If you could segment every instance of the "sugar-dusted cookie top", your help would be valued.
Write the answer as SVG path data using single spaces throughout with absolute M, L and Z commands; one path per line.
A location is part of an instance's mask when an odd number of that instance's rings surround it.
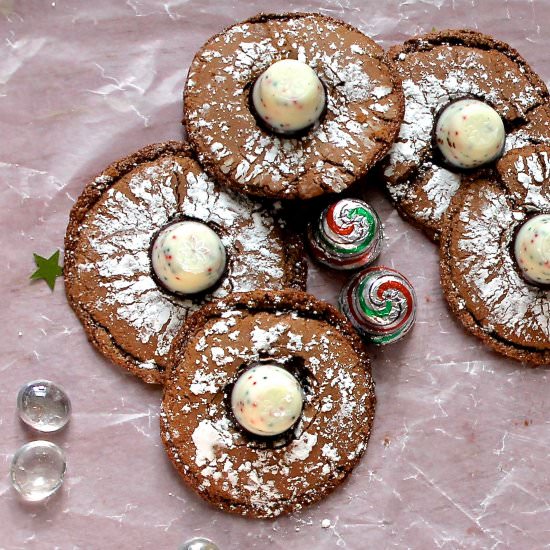
M 364 175 L 387 152 L 397 133 L 403 116 L 403 97 L 399 81 L 382 48 L 351 25 L 319 14 L 294 13 L 273 15 L 261 15 L 232 26 L 208 40 L 196 55 L 190 68 L 184 94 L 184 122 L 191 142 L 206 170 L 224 184 L 249 194 L 280 198 L 310 198 L 326 193 L 340 192 Z M 259 122 L 253 107 L 252 89 L 257 79 L 276 62 L 285 59 L 294 59 L 306 63 L 317 75 L 326 91 L 326 110 L 320 118 L 306 134 L 293 137 L 274 133 Z M 261 110 L 265 120 L 264 110 L 274 106 L 271 95 Z M 270 81 L 264 87 L 269 94 L 277 84 Z M 307 102 L 314 101 L 307 95 Z
M 493 348 L 507 356 L 536 365 L 550 365 L 550 254 L 550 146 L 529 146 L 510 151 L 497 164 L 495 177 L 476 180 L 456 193 L 444 218 L 441 237 L 441 279 L 445 294 L 452 311 L 466 328 Z
M 167 378 L 161 412 L 161 434 L 168 454 L 184 480 L 201 496 L 220 509 L 247 516 L 266 518 L 297 510 L 324 497 L 346 478 L 365 450 L 374 418 L 375 398 L 368 357 L 361 341 L 347 321 L 331 306 L 303 292 L 286 290 L 234 294 L 218 302 L 213 302 L 194 314 L 173 343 L 173 367 Z M 245 416 L 259 428 L 265 427 L 267 420 L 248 413 L 265 410 L 264 403 L 245 402 L 257 398 L 255 391 L 243 396 L 238 387 L 237 406 L 242 407 L 236 416 L 232 408 L 235 383 L 248 376 L 253 389 L 259 372 L 264 376 L 274 363 L 298 380 L 303 392 L 303 410 L 292 428 L 274 437 L 262 437 L 249 432 L 238 420 Z
M 447 160 L 441 151 L 452 150 L 467 141 L 459 134 L 459 125 L 451 124 L 452 136 L 444 129 L 439 137 L 434 135 L 435 126 L 443 112 L 456 101 L 465 98 L 474 99 L 484 103 L 502 119 L 506 135 L 504 151 L 525 145 L 550 142 L 550 111 L 546 86 L 519 54 L 509 45 L 477 32 L 461 30 L 447 30 L 413 38 L 389 50 L 389 55 L 402 79 L 405 98 L 405 117 L 399 135 L 384 164 L 384 172 L 387 189 L 391 199 L 403 217 L 426 232 L 434 241 L 439 238 L 442 218 L 453 196 L 472 175 L 483 175 L 494 169 L 497 155 L 487 155 L 489 162 L 483 165 L 465 162 L 460 168 L 452 156 Z M 474 114 L 479 122 L 478 131 L 483 130 L 491 117 L 483 117 L 478 107 Z M 468 157 L 460 150 L 458 158 L 478 158 L 482 150 Z M 466 130 L 471 132 L 470 120 L 465 120 Z M 440 149 L 437 138 L 446 141 Z
M 167 365 L 167 354 L 173 338 L 191 312 L 212 299 L 222 297 L 233 291 L 246 291 L 258 288 L 305 288 L 306 269 L 301 241 L 297 233 L 288 229 L 281 211 L 221 188 L 203 172 L 185 143 L 170 142 L 147 147 L 113 164 L 87 186 L 71 211 L 65 244 L 65 282 L 69 302 L 81 320 L 92 343 L 108 358 L 148 382 L 160 383 Z M 222 276 L 206 293 L 187 296 L 168 291 L 163 271 L 153 272 L 151 261 L 153 242 L 161 230 L 178 220 L 193 220 L 207 225 L 218 234 L 225 248 L 228 263 Z

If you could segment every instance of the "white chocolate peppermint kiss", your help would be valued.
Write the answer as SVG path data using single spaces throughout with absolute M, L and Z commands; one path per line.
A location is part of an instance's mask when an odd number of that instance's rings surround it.
M 514 246 L 514 251 L 517 263 L 525 279 L 534 283 L 539 284 L 546 285 L 550 284 L 550 214 L 540 214 L 529 219 L 519 230 L 516 236 Z
M 226 262 L 226 254 L 224 246 L 218 236 L 208 225 L 194 221 L 182 221 L 170 225 L 159 233 L 154 242 L 151 255 L 152 266 L 155 274 L 163 286 L 173 292 L 183 294 L 194 294 L 205 290 L 213 286 L 220 278 L 225 270 Z
M 285 134 L 297 132 L 315 124 L 321 116 L 325 106 L 325 90 L 315 71 L 307 64 L 294 59 L 285 59 L 274 63 L 258 77 L 253 87 L 252 98 L 254 108 L 258 116 L 275 132 Z
M 297 379 L 288 371 L 272 363 L 268 363 L 255 366 L 247 370 L 239 377 L 234 385 L 231 395 L 231 405 L 234 416 L 240 425 L 253 434 L 265 436 L 276 436 L 288 430 L 296 421 L 301 413 L 303 404 L 303 394 L 301 386 Z
M 473 99 L 463 99 L 452 103 L 445 108 L 439 116 L 436 125 L 435 134 L 437 145 L 448 163 L 456 167 L 465 169 L 474 168 L 493 161 L 500 156 L 503 150 L 506 135 L 503 122 L 499 114 L 494 109 L 484 102 Z

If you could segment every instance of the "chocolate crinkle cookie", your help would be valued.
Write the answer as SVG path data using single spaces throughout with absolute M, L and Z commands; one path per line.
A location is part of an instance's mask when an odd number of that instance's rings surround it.
M 168 455 L 183 478 L 199 495 L 220 509 L 251 517 L 268 518 L 297 510 L 324 497 L 345 479 L 359 460 L 367 445 L 374 417 L 375 397 L 368 356 L 360 339 L 342 315 L 331 306 L 303 292 L 288 291 L 259 291 L 232 295 L 218 302 L 213 302 L 194 314 L 174 341 L 171 353 L 173 366 L 167 378 L 161 411 L 161 433 Z M 290 429 L 269 437 L 249 432 L 242 420 L 248 416 L 249 426 L 269 428 L 273 422 L 278 423 L 284 411 L 276 409 L 270 419 L 265 417 L 265 403 L 255 401 L 254 391 L 273 370 L 282 371 L 284 378 L 294 379 L 303 396 L 303 408 Z M 236 382 L 244 379 L 244 390 L 235 398 Z M 277 406 L 289 402 L 278 394 Z M 277 390 L 271 385 L 264 397 Z
M 389 50 L 389 55 L 402 79 L 405 98 L 405 116 L 399 135 L 383 165 L 386 186 L 391 200 L 404 218 L 425 231 L 433 240 L 438 240 L 443 216 L 453 196 L 474 172 L 481 176 L 492 171 L 499 156 L 510 149 L 533 144 L 550 142 L 550 112 L 547 87 L 522 57 L 509 45 L 477 32 L 465 30 L 446 30 L 413 38 Z M 490 118 L 485 111 L 492 109 L 503 122 L 503 143 L 496 142 L 494 154 L 486 156 L 483 165 L 472 163 L 472 151 L 468 151 L 460 131 L 460 123 L 451 129 L 442 124 L 440 134 L 436 136 L 436 125 L 447 108 L 462 99 L 475 100 L 485 105 L 473 107 L 478 129 L 482 129 Z M 447 112 L 447 117 L 454 110 L 456 116 L 461 117 L 459 105 Z M 467 122 L 464 111 L 464 124 L 470 124 L 471 135 L 475 136 L 471 118 Z M 461 157 L 457 159 L 456 152 L 462 145 Z M 479 151 L 473 151 L 475 157 L 483 159 Z M 442 151 L 450 154 L 447 159 Z
M 147 382 L 161 383 L 167 366 L 167 355 L 174 336 L 181 328 L 190 313 L 211 300 L 220 298 L 234 291 L 258 289 L 305 288 L 306 268 L 301 240 L 298 234 L 288 228 L 281 209 L 276 205 L 267 206 L 221 188 L 203 172 L 185 143 L 170 142 L 147 147 L 111 165 L 87 186 L 71 211 L 65 242 L 65 281 L 68 300 L 83 324 L 89 339 L 102 354 Z M 161 230 L 180 220 L 193 220 L 213 230 L 225 248 L 226 267 L 217 283 L 205 292 L 186 296 L 170 291 L 153 271 L 151 257 L 153 242 Z M 205 253 L 197 241 L 195 248 L 191 239 L 188 252 L 199 258 Z M 169 262 L 172 254 L 159 251 L 158 255 Z M 163 274 L 171 271 L 168 263 Z
M 278 198 L 306 198 L 342 191 L 367 173 L 386 153 L 396 137 L 403 115 L 403 96 L 399 79 L 380 46 L 351 25 L 319 14 L 293 13 L 258 16 L 230 27 L 209 39 L 196 55 L 190 67 L 184 94 L 184 121 L 190 141 L 206 171 L 228 186 L 248 194 Z M 311 120 L 311 127 L 300 135 L 280 135 L 259 123 L 252 96 L 254 85 L 263 73 L 277 62 L 291 59 L 307 65 L 303 74 L 294 73 L 292 87 L 304 84 L 300 79 L 318 78 L 320 82 L 317 87 L 320 96 L 326 96 L 326 108 L 316 110 L 319 120 Z M 303 113 L 300 91 L 297 100 L 266 102 L 260 92 L 259 97 L 269 120 L 270 109 L 287 108 L 291 116 L 290 127 Z M 266 87 L 276 88 L 277 82 L 267 82 Z
M 509 357 L 535 365 L 550 365 L 550 146 L 529 146 L 508 152 L 498 163 L 493 177 L 478 179 L 456 193 L 444 218 L 441 237 L 441 279 L 446 297 L 452 311 L 467 329 L 495 350 Z

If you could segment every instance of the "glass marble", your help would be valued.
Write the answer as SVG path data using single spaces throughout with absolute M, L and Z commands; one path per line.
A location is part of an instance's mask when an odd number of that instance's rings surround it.
M 10 469 L 10 476 L 12 484 L 24 500 L 32 502 L 42 501 L 55 493 L 62 485 L 66 469 L 66 460 L 63 450 L 57 445 L 51 442 L 39 440 L 24 444 L 14 455 Z
M 21 420 L 37 431 L 46 432 L 54 432 L 60 430 L 68 423 L 71 412 L 71 404 L 68 396 L 62 387 L 48 380 L 36 380 L 28 383 L 21 387 L 17 397 L 17 410 Z
M 219 550 L 219 547 L 215 543 L 208 539 L 201 537 L 197 537 L 191 539 L 187 541 L 182 545 L 180 546 L 179 550 Z

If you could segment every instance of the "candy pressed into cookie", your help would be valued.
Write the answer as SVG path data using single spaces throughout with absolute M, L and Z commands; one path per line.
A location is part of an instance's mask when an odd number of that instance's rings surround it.
M 184 122 L 191 142 L 206 170 L 221 182 L 237 190 L 254 195 L 282 198 L 311 198 L 325 193 L 340 192 L 364 175 L 385 155 L 395 138 L 403 116 L 403 97 L 399 80 L 380 46 L 355 28 L 343 22 L 318 14 L 294 13 L 273 15 L 260 15 L 231 27 L 209 39 L 196 55 L 189 71 L 184 97 Z
M 65 242 L 65 284 L 69 302 L 82 322 L 90 340 L 105 356 L 147 382 L 160 383 L 168 364 L 167 355 L 174 336 L 181 328 L 189 314 L 203 304 L 232 292 L 256 289 L 305 288 L 306 268 L 300 235 L 286 226 L 282 211 L 276 206 L 267 206 L 221 188 L 203 172 L 185 143 L 170 142 L 147 147 L 113 164 L 87 186 L 71 211 Z M 199 226 L 200 232 L 189 228 L 189 223 Z
M 439 237 L 442 218 L 453 196 L 474 172 L 480 176 L 491 171 L 502 152 L 517 147 L 550 141 L 550 112 L 547 87 L 517 52 L 508 45 L 478 32 L 462 30 L 447 30 L 413 38 L 389 50 L 389 55 L 402 79 L 405 98 L 405 117 L 399 135 L 384 164 L 384 175 L 390 198 L 404 218 L 422 229 L 436 241 Z
M 199 495 L 220 509 L 252 517 L 267 518 L 297 510 L 324 497 L 345 479 L 366 449 L 374 417 L 375 397 L 368 357 L 362 342 L 347 321 L 330 305 L 302 292 L 288 291 L 259 291 L 232 295 L 218 302 L 213 302 L 194 314 L 174 341 L 172 367 L 166 381 L 161 412 L 161 433 L 168 455 L 183 478 Z
M 460 322 L 471 332 L 497 351 L 509 357 L 536 365 L 550 365 L 550 146 L 530 146 L 508 152 L 497 164 L 495 175 L 491 178 L 479 179 L 459 190 L 452 200 L 443 222 L 441 238 L 441 280 L 448 303 Z

